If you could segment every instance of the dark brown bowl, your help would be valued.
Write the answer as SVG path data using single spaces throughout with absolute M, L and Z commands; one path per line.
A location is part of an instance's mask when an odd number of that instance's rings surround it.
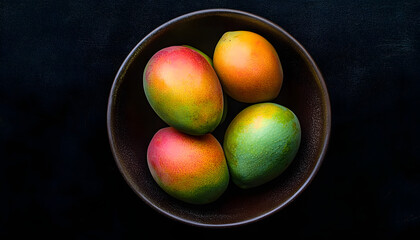
M 321 164 L 327 149 L 331 124 L 331 111 L 327 89 L 320 71 L 308 53 L 292 36 L 275 24 L 261 17 L 241 11 L 224 9 L 210 9 L 190 13 L 174 19 L 160 26 L 139 42 L 124 61 L 115 78 L 109 97 L 107 123 L 110 144 L 117 165 L 128 184 L 141 199 L 159 212 L 172 218 L 189 224 L 210 227 L 225 227 L 249 223 L 267 216 L 283 208 L 299 195 L 313 179 Z M 246 190 L 239 189 L 231 183 L 225 193 L 216 202 L 205 205 L 191 205 L 175 199 L 168 195 L 154 182 L 147 165 L 146 155 L 148 144 L 155 133 L 166 125 L 154 112 L 146 99 L 142 86 L 142 74 L 147 61 L 160 49 L 173 45 L 190 45 L 199 49 L 211 57 L 218 40 L 225 31 L 246 30 L 255 32 L 265 37 L 276 49 L 281 60 L 284 72 L 284 82 L 279 96 L 273 101 L 289 108 L 298 116 L 302 131 L 301 145 L 297 155 L 288 169 L 276 179 L 257 188 Z M 226 120 L 212 133 L 222 145 L 224 132 L 232 119 L 249 104 L 239 103 L 228 97 L 228 114 Z

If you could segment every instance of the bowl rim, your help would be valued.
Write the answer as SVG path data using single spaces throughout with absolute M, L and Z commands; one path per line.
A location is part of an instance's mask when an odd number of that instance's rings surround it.
M 213 8 L 195 11 L 181 15 L 162 24 L 153 30 L 137 43 L 127 56 L 118 71 L 113 81 L 108 100 L 107 113 L 107 129 L 108 137 L 113 157 L 121 174 L 132 190 L 147 204 L 165 216 L 193 226 L 213 228 L 224 228 L 238 226 L 251 223 L 262 219 L 278 211 L 286 206 L 290 203 L 307 188 L 319 170 L 327 151 L 331 132 L 331 106 L 328 91 L 323 77 L 318 67 L 313 59 L 304 47 L 293 37 L 281 27 L 267 19 L 251 13 L 239 10 L 224 8 Z M 216 224 L 214 223 L 204 223 L 191 220 L 178 216 L 158 207 L 150 200 L 140 192 L 135 189 L 132 182 L 122 166 L 119 159 L 115 142 L 114 132 L 112 128 L 113 117 L 112 113 L 114 96 L 121 83 L 121 79 L 132 58 L 144 42 L 146 42 L 149 38 L 163 29 L 177 22 L 197 15 L 210 14 L 216 13 L 223 13 L 241 15 L 248 17 L 268 25 L 280 32 L 292 42 L 292 47 L 299 51 L 312 67 L 317 75 L 325 106 L 326 118 L 324 124 L 326 130 L 320 153 L 316 163 L 310 174 L 305 181 L 297 190 L 294 194 L 289 197 L 286 201 L 274 208 L 255 217 L 236 222 Z

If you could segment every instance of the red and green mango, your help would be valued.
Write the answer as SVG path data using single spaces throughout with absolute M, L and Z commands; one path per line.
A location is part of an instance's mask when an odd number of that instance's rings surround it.
M 151 106 L 160 118 L 168 124 L 180 131 L 193 135 L 202 135 L 213 131 L 220 123 L 223 115 L 224 101 L 222 88 L 218 78 L 213 68 L 206 58 L 201 54 L 189 47 L 183 46 L 172 46 L 163 49 L 154 54 L 146 65 L 143 76 L 143 86 L 146 97 Z

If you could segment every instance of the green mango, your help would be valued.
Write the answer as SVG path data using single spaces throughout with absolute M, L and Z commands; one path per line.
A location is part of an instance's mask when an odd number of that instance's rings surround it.
M 226 131 L 223 145 L 232 181 L 239 187 L 245 189 L 259 186 L 272 180 L 280 175 L 290 164 L 296 155 L 300 146 L 301 136 L 301 131 L 300 124 L 297 117 L 292 111 L 285 107 L 274 103 L 258 103 L 250 106 L 241 111 L 231 122 Z

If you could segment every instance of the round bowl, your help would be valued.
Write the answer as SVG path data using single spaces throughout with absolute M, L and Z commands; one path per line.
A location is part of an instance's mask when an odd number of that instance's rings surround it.
M 142 200 L 160 213 L 182 222 L 194 225 L 210 227 L 224 227 L 245 224 L 255 221 L 274 213 L 283 208 L 299 195 L 309 184 L 320 167 L 326 151 L 330 134 L 331 120 L 330 104 L 327 89 L 320 71 L 306 50 L 289 34 L 279 26 L 261 17 L 241 11 L 225 9 L 210 9 L 190 13 L 176 18 L 158 27 L 139 42 L 125 59 L 115 78 L 109 97 L 107 120 L 107 125 L 110 144 L 117 166 L 127 183 Z M 194 205 L 182 202 L 168 195 L 155 183 L 148 169 L 146 156 L 148 145 L 155 133 L 160 129 L 167 126 L 154 112 L 146 99 L 142 85 L 142 76 L 146 64 L 153 54 L 163 48 L 174 45 L 189 45 L 199 49 L 211 57 L 218 41 L 225 31 L 248 30 L 262 35 L 274 46 L 282 63 L 284 74 L 284 81 L 279 96 L 272 101 L 287 107 L 297 115 L 301 125 L 302 135 L 301 144 L 297 155 L 289 167 L 279 177 L 259 187 L 243 190 L 230 183 L 224 194 L 215 202 L 204 205 Z M 226 119 L 212 134 L 223 144 L 224 132 L 232 119 L 249 104 L 241 103 L 228 97 L 228 113 Z

